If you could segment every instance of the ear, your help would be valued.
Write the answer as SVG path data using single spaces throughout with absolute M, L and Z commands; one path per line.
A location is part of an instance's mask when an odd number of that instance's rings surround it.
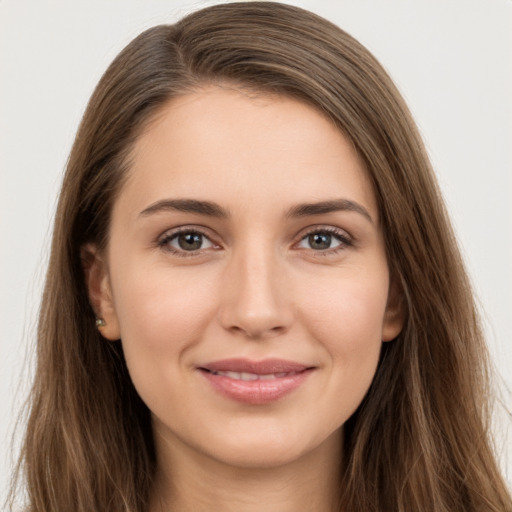
M 120 339 L 120 333 L 119 324 L 114 304 L 107 263 L 95 244 L 87 244 L 81 247 L 81 259 L 90 303 L 98 319 L 103 319 L 106 325 L 99 328 L 100 332 L 103 337 L 113 341 Z
M 382 341 L 386 342 L 394 340 L 400 333 L 402 331 L 405 320 L 405 310 L 403 300 L 403 294 L 401 288 L 396 282 L 396 280 L 392 280 L 390 284 L 387 303 L 382 328 Z

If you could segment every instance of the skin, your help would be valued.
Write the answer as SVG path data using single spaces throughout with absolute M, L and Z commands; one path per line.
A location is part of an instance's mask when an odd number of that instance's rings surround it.
M 111 341 L 121 339 L 132 381 L 151 412 L 159 467 L 151 510 L 180 510 L 259 511 L 263 502 L 267 511 L 334 510 L 339 479 L 343 425 L 360 404 L 375 374 L 382 343 L 393 340 L 401 331 L 403 319 L 390 280 L 375 196 L 360 158 L 348 140 L 316 109 L 290 98 L 255 95 L 225 87 L 209 88 L 170 101 L 135 143 L 129 176 L 114 205 L 108 249 L 102 254 L 92 245 L 84 248 L 93 262 L 86 274 L 92 306 L 106 322 L 101 334 Z M 235 357 L 260 361 L 271 357 L 302 363 L 314 368 L 299 387 L 278 400 L 259 405 L 240 403 L 217 392 L 197 367 L 208 362 Z M 225 218 L 153 206 L 168 199 L 190 199 L 214 202 L 227 212 Z M 289 212 L 299 204 L 338 200 L 351 201 L 352 208 L 290 217 Z M 200 232 L 197 249 L 183 250 L 175 232 L 176 228 Z

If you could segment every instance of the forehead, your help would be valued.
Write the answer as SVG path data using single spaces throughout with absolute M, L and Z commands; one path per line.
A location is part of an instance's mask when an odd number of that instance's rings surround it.
M 166 197 L 190 197 L 220 202 L 231 208 L 274 203 L 283 205 L 295 202 L 314 201 L 343 197 L 363 202 L 374 218 L 378 218 L 376 203 L 372 187 L 361 159 L 349 139 L 315 108 L 300 101 L 284 96 L 256 94 L 245 91 L 216 87 L 212 87 L 172 99 L 165 105 L 145 128 L 137 140 L 131 155 L 131 167 L 120 197 L 141 208 L 150 203 Z

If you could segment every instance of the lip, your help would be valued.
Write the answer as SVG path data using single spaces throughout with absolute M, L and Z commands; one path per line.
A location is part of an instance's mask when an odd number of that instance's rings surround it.
M 229 399 L 246 404 L 255 405 L 262 405 L 274 402 L 284 397 L 302 385 L 314 369 L 314 367 L 291 361 L 279 359 L 268 359 L 260 361 L 253 361 L 245 359 L 226 359 L 212 362 L 196 367 L 213 388 L 217 392 Z

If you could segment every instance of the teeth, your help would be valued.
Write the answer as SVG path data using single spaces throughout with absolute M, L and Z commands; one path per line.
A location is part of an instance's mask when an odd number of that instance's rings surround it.
M 239 378 L 244 381 L 249 381 L 258 380 L 258 375 L 250 373 L 244 372 L 241 373 Z
M 284 372 L 269 374 L 257 374 L 246 372 L 220 371 L 212 371 L 211 374 L 223 376 L 231 379 L 238 380 L 246 381 L 265 380 L 273 380 L 277 378 L 281 378 L 293 375 L 297 372 Z

